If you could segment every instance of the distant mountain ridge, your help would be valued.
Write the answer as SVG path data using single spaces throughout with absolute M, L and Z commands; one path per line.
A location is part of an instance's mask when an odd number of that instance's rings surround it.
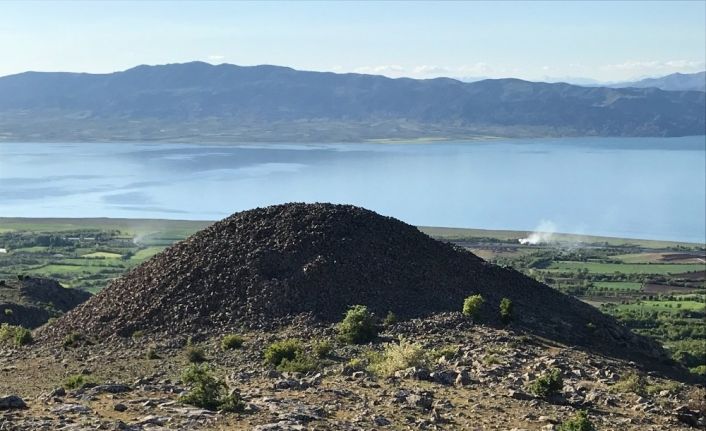
M 706 71 L 689 74 L 676 73 L 656 78 L 648 78 L 632 82 L 626 82 L 610 85 L 614 88 L 624 88 L 628 87 L 637 88 L 656 88 L 668 91 L 706 91 Z
M 287 67 L 218 65 L 195 62 L 155 66 L 140 66 L 121 72 L 105 74 L 29 72 L 0 78 L 0 141 L 119 141 L 123 140 L 204 141 L 355 141 L 367 139 L 462 138 L 477 136 L 535 137 L 546 136 L 680 136 L 705 134 L 704 93 L 664 91 L 652 88 L 591 88 L 559 83 L 553 84 L 529 82 L 516 79 L 494 79 L 467 83 L 447 78 L 420 80 L 369 75 L 298 71 Z

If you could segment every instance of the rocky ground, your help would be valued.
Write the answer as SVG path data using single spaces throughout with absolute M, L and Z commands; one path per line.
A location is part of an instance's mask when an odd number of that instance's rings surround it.
M 334 326 L 304 319 L 277 330 L 227 330 L 194 338 L 191 345 L 204 349 L 210 369 L 243 397 L 244 404 L 241 413 L 211 411 L 180 403 L 179 396 L 193 389 L 179 378 L 187 363 L 187 338 L 178 336 L 167 339 L 149 335 L 74 347 L 60 347 L 39 343 L 25 347 L 0 350 L 0 430 L 72 430 L 95 429 L 118 430 L 214 430 L 237 429 L 272 430 L 404 430 L 408 429 L 519 430 L 553 430 L 580 410 L 586 410 L 597 430 L 688 430 L 706 427 L 703 387 L 669 380 L 639 370 L 635 364 L 588 353 L 510 328 L 496 328 L 475 324 L 459 313 L 445 313 L 426 318 L 403 321 L 387 327 L 376 342 L 366 345 L 345 345 L 335 342 Z M 263 362 L 263 352 L 268 343 L 287 338 L 298 338 L 310 345 L 322 340 L 334 341 L 333 351 L 319 362 L 317 369 L 305 374 L 279 372 Z M 382 378 L 356 366 L 356 361 L 402 337 L 422 345 L 428 358 L 427 364 L 398 371 L 394 377 Z M 528 384 L 544 372 L 555 367 L 563 375 L 563 387 L 550 398 L 537 397 L 528 390 Z M 234 331 L 246 337 L 241 348 L 230 350 L 220 348 L 221 335 Z M 83 375 L 87 383 L 82 388 L 64 389 L 68 376 Z M 624 385 L 626 378 L 636 372 L 644 376 L 639 386 Z

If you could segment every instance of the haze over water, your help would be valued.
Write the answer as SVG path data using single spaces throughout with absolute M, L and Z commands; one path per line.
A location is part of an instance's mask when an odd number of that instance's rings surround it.
M 204 219 L 215 220 L 244 209 L 291 201 L 322 201 L 360 205 L 416 225 L 531 230 L 544 221 L 552 222 L 559 232 L 700 242 L 706 241 L 706 144 L 703 136 L 680 138 L 612 138 L 528 139 L 417 144 L 285 144 L 224 145 L 119 143 L 115 144 L 80 144 L 14 143 L 0 145 L 0 217 L 106 217 Z

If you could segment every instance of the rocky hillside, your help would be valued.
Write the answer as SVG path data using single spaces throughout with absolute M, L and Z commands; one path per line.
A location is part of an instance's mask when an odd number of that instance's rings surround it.
M 346 430 L 510 430 L 691 431 L 706 427 L 705 389 L 643 372 L 630 363 L 575 349 L 512 328 L 497 329 L 474 322 L 455 312 L 389 324 L 373 344 L 346 346 L 336 341 L 334 327 L 303 320 L 272 331 L 252 330 L 239 332 L 243 344 L 231 350 L 222 346 L 223 329 L 214 328 L 207 339 L 193 337 L 188 345 L 186 336 L 160 337 L 147 335 L 93 345 L 86 344 L 69 347 L 51 347 L 39 344 L 9 351 L 0 346 L 0 428 L 14 431 L 103 429 L 138 431 L 161 430 L 253 430 L 257 431 Z M 196 351 L 202 352 L 204 365 L 224 386 L 221 394 L 233 394 L 240 402 L 234 412 L 208 410 L 183 401 L 197 389 L 183 377 Z M 316 357 L 309 369 L 297 371 L 278 370 L 264 361 L 264 352 L 273 342 L 299 338 L 306 352 Z M 398 337 L 415 342 L 391 357 L 396 367 L 383 376 L 370 370 L 369 363 L 399 343 Z M 534 388 L 547 373 L 555 373 L 558 380 L 549 394 L 540 395 Z M 578 428 L 574 419 L 584 410 L 593 427 Z
M 665 355 L 660 347 L 646 338 L 636 336 L 596 309 L 512 270 L 491 265 L 469 252 L 431 238 L 403 222 L 357 207 L 326 204 L 286 204 L 236 213 L 168 249 L 116 280 L 89 301 L 37 332 L 38 338 L 58 342 L 76 331 L 97 341 L 113 337 L 130 337 L 133 333 L 184 334 L 209 333 L 215 328 L 228 327 L 267 328 L 289 324 L 297 315 L 307 315 L 324 322 L 337 322 L 352 304 L 366 305 L 380 317 L 392 312 L 402 318 L 423 317 L 439 312 L 460 310 L 466 296 L 479 293 L 485 300 L 480 312 L 484 322 L 500 325 L 499 304 L 504 297 L 510 299 L 514 305 L 515 325 L 543 337 L 658 366 Z
M 19 280 L 0 280 L 0 323 L 7 323 L 13 325 L 18 325 L 28 328 L 34 328 L 46 323 L 49 318 L 57 317 L 87 300 L 91 295 L 87 292 L 75 289 L 65 288 L 54 280 L 41 278 L 24 276 Z
M 674 92 L 648 88 L 590 88 L 560 83 L 552 84 L 510 79 L 486 80 L 468 83 L 446 78 L 424 80 L 387 78 L 382 76 L 309 72 L 274 66 L 243 67 L 226 64 L 216 66 L 199 62 L 153 66 L 139 66 L 125 71 L 107 74 L 29 72 L 0 78 L 0 138 L 11 142 L 32 141 L 122 141 L 126 140 L 257 141 L 334 142 L 389 138 L 405 139 L 423 137 L 460 138 L 478 136 L 673 136 L 702 135 L 706 133 L 705 96 L 702 92 Z

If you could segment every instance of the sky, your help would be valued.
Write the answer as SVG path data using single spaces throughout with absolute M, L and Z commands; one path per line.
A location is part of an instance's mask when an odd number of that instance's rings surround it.
M 617 82 L 678 72 L 687 73 L 706 69 L 706 1 L 556 2 L 228 2 L 143 2 L 61 2 L 0 2 L 0 76 L 31 70 L 105 73 L 122 70 L 141 64 L 160 64 L 198 61 L 244 65 L 273 64 L 305 70 L 369 73 L 398 77 L 429 78 L 447 76 L 461 79 L 515 77 L 524 79 Z

